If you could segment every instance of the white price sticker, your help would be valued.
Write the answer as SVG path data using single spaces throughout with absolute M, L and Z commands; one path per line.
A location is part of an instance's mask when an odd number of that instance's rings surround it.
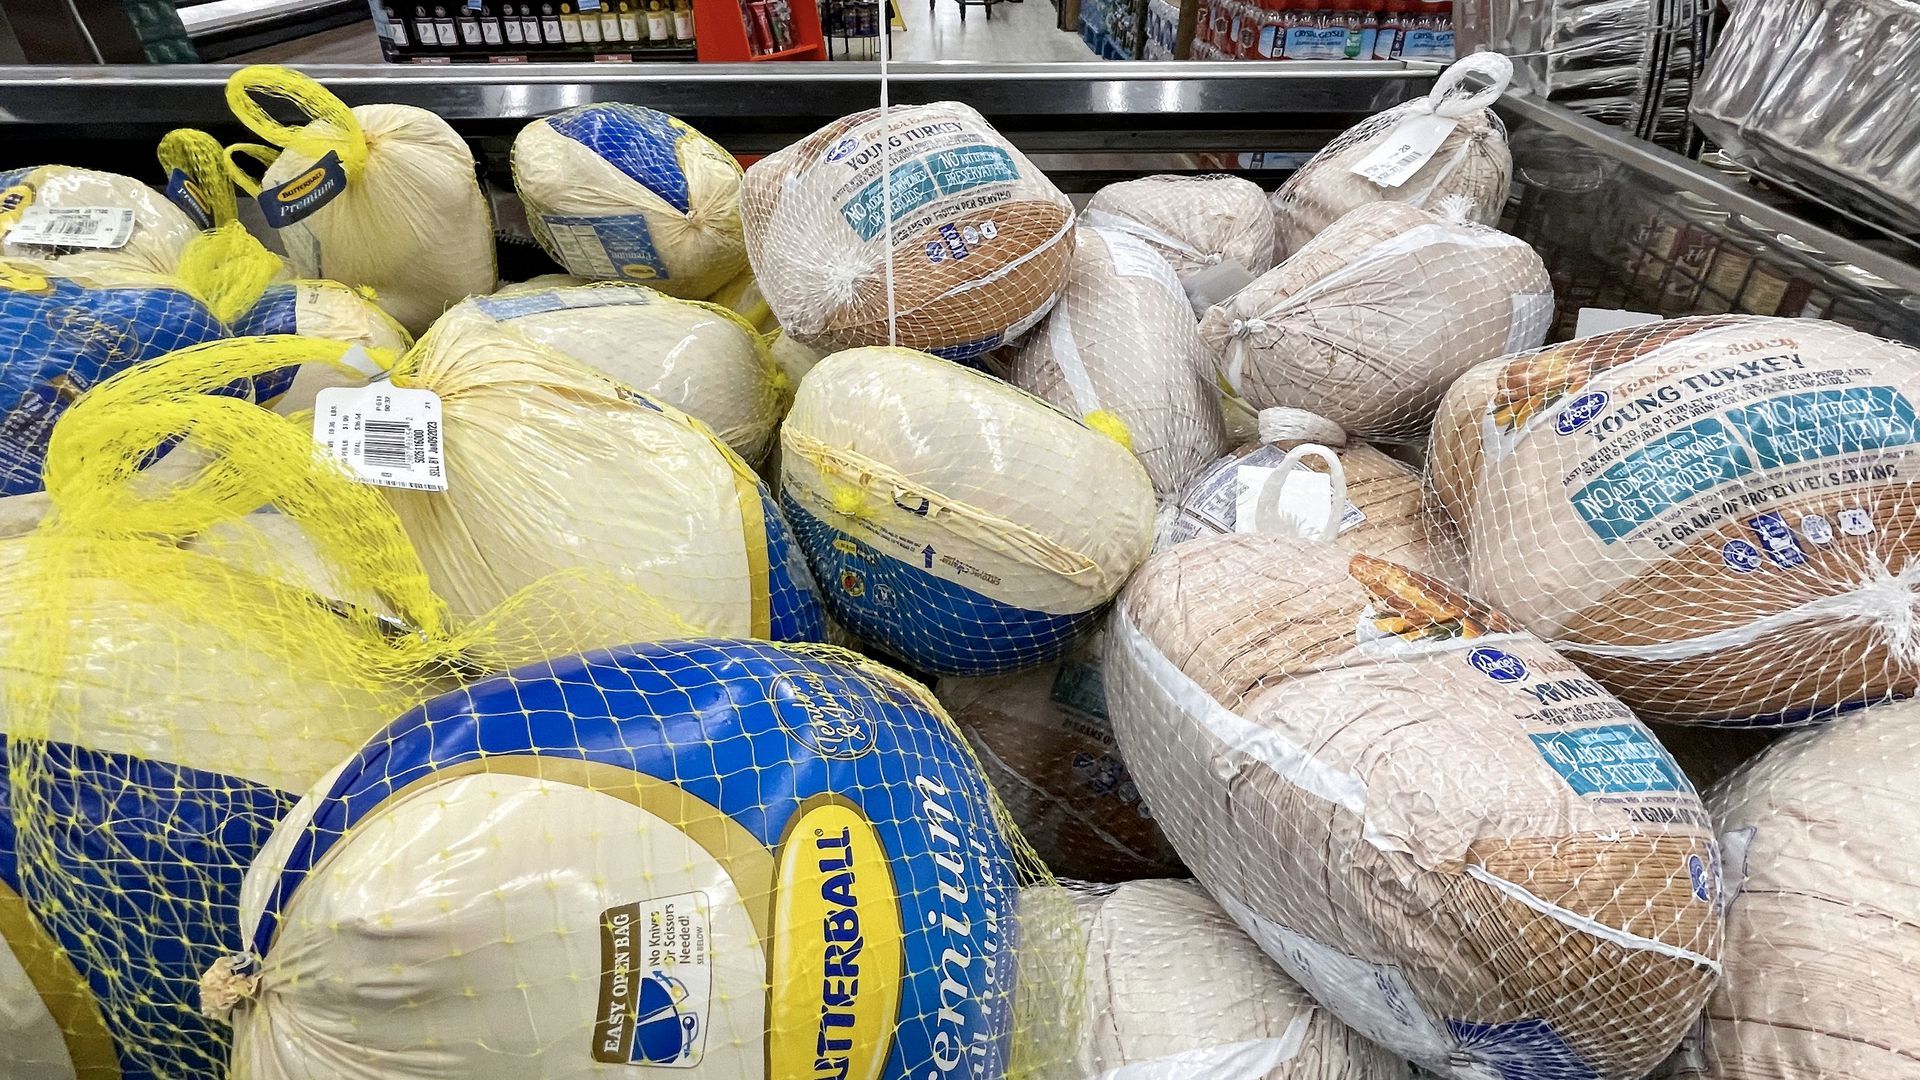
M 1606 309 L 1583 307 L 1578 310 L 1573 338 L 1582 338 L 1642 325 L 1664 321 L 1661 315 L 1618 309 Z
M 429 390 L 399 388 L 383 380 L 359 387 L 328 387 L 316 393 L 313 420 L 314 438 L 359 481 L 368 485 L 424 491 L 446 491 L 448 486 L 443 443 L 442 407 L 438 395 Z
M 1382 187 L 1395 188 L 1400 186 L 1427 164 L 1457 125 L 1457 119 L 1419 112 L 1402 118 L 1376 148 L 1352 166 L 1350 171 Z
M 136 216 L 131 208 L 99 207 L 51 207 L 35 205 L 27 208 L 5 236 L 8 242 L 20 245 L 117 250 L 129 243 Z

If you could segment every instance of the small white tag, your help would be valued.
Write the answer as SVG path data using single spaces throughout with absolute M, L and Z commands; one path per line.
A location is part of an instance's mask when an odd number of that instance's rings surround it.
M 376 486 L 426 491 L 447 491 L 441 403 L 437 395 L 430 390 L 398 388 L 383 379 L 362 387 L 328 387 L 317 392 L 314 410 L 313 437 L 360 482 Z
M 1457 125 L 1457 119 L 1426 113 L 1415 113 L 1402 118 L 1378 147 L 1352 166 L 1350 171 L 1382 187 L 1399 187 L 1422 168 L 1433 156 Z
M 1170 264 L 1161 254 L 1139 238 L 1117 230 L 1107 229 L 1095 229 L 1107 246 L 1116 275 L 1143 278 L 1155 281 L 1175 296 L 1185 298 L 1185 292 Z
M 1277 507 L 1279 515 L 1289 521 L 1301 535 L 1318 535 L 1324 527 L 1331 502 L 1331 478 L 1325 474 L 1296 467 L 1288 476 L 1278 498 Z M 1242 465 L 1237 467 L 1238 488 L 1236 502 L 1234 532 L 1256 533 L 1255 507 L 1260 490 L 1275 470 L 1271 467 Z M 1343 533 L 1363 523 L 1367 519 L 1357 506 L 1346 502 L 1337 532 Z
M 50 207 L 34 205 L 28 207 L 8 232 L 6 238 L 11 243 L 27 246 L 48 246 L 112 250 L 124 247 L 130 239 L 136 214 L 129 208 L 101 207 Z
M 340 362 L 358 374 L 359 378 L 325 362 L 304 363 L 299 366 L 287 391 L 272 406 L 276 412 L 287 415 L 315 407 L 319 390 L 331 387 L 359 387 L 376 378 L 383 378 L 387 373 L 359 346 L 353 346 L 341 355 Z M 302 291 L 310 287 L 302 284 Z M 298 310 L 296 306 L 296 331 Z
M 1574 338 L 1583 338 L 1627 328 L 1664 321 L 1661 315 L 1626 310 L 1589 308 L 1583 307 L 1578 310 L 1574 332 Z

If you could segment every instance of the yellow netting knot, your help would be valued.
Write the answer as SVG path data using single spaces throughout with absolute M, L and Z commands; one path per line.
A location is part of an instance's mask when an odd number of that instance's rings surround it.
M 864 516 L 869 502 L 868 493 L 862 488 L 849 484 L 829 482 L 829 500 L 835 512 L 843 516 L 856 518 Z
M 1133 450 L 1133 440 L 1129 427 L 1112 411 L 1101 409 L 1088 413 L 1083 420 L 1087 427 L 1111 439 L 1130 452 Z

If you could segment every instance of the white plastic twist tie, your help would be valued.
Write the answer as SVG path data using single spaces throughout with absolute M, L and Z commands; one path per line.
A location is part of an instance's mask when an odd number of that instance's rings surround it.
M 241 1001 L 253 999 L 258 991 L 260 980 L 260 958 L 249 951 L 216 959 L 200 979 L 200 1012 L 211 1019 L 226 1020 Z
M 1457 224 L 1469 224 L 1474 207 L 1474 203 L 1472 197 L 1456 192 L 1444 196 L 1435 203 L 1431 210 L 1438 216 L 1447 221 Z
M 1287 407 L 1273 407 L 1260 410 L 1258 416 L 1259 438 L 1264 443 L 1271 444 L 1300 442 L 1310 442 L 1342 447 L 1347 444 L 1347 434 L 1340 424 L 1309 410 Z
M 1427 97 L 1412 104 L 1411 109 L 1456 119 L 1490 106 L 1504 93 L 1512 78 L 1513 70 L 1511 59 L 1500 53 L 1482 50 L 1462 58 L 1450 66 L 1441 74 Z M 1480 75 L 1488 84 L 1478 89 L 1469 89 L 1465 83 L 1469 75 Z
M 1218 264 L 1222 260 L 1223 256 L 1220 252 L 1209 252 L 1204 254 L 1203 261 L 1204 265 L 1211 266 Z
M 1231 332 L 1233 336 L 1239 337 L 1266 332 L 1271 327 L 1265 320 L 1257 318 L 1250 319 L 1235 319 L 1231 325 Z
M 1304 539 L 1323 543 L 1333 540 L 1338 534 L 1346 501 L 1346 485 L 1343 466 L 1334 450 L 1322 445 L 1303 443 L 1289 451 L 1278 466 L 1267 476 L 1255 498 L 1253 517 L 1255 531 L 1266 534 L 1299 535 Z M 1319 457 L 1324 464 L 1329 478 L 1329 506 L 1319 529 L 1313 534 L 1301 533 L 1297 523 L 1279 513 L 1279 502 L 1289 475 L 1305 456 Z

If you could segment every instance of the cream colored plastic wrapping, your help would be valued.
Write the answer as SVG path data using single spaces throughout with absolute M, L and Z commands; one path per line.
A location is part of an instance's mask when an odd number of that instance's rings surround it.
M 1314 998 L 1365 1037 L 1446 1078 L 1545 1075 L 1638 1080 L 1676 1044 L 1704 1004 L 1719 972 L 1721 935 L 1716 846 L 1700 799 L 1668 755 L 1624 706 L 1570 662 L 1498 614 L 1411 570 L 1332 546 L 1262 534 L 1195 539 L 1149 559 L 1114 606 L 1105 673 L 1109 710 L 1121 749 L 1154 815 L 1192 872 L 1237 923 Z
M 1435 425 L 1430 459 L 1436 503 L 1467 543 L 1470 586 L 1583 665 L 1644 717 L 1675 722 L 1752 725 L 1808 723 L 1850 703 L 1913 692 L 1920 669 L 1911 626 L 1915 504 L 1910 458 L 1919 439 L 1920 352 L 1834 324 L 1746 315 L 1678 320 L 1623 330 L 1481 365 L 1454 385 Z
M 442 492 L 382 488 L 417 548 L 433 586 L 460 615 L 482 613 L 533 582 L 562 573 L 579 589 L 577 619 L 548 628 L 562 636 L 545 644 L 548 652 L 681 636 L 730 635 L 816 640 L 821 632 L 819 601 L 780 514 L 751 470 L 705 427 L 678 411 L 560 352 L 475 303 L 451 310 L 392 371 L 394 386 L 432 390 L 442 403 L 448 487 Z M 597 603 L 594 589 L 605 582 L 639 590 L 661 602 L 659 606 Z
M 58 164 L 13 171 L 0 171 L 0 256 L 54 261 L 70 272 L 100 271 L 174 274 L 186 246 L 199 231 L 194 222 L 158 192 L 130 176 Z M 76 211 L 88 208 L 132 212 L 131 227 L 123 241 L 113 246 L 65 246 L 21 242 L 14 237 L 14 229 L 38 210 Z M 110 242 L 114 235 L 96 238 Z
M 492 292 L 496 281 L 492 215 L 475 178 L 474 158 L 463 140 L 438 115 L 412 106 L 380 104 L 348 108 L 315 82 L 285 69 L 254 67 L 237 71 L 228 84 L 228 101 L 238 117 L 262 137 L 285 148 L 261 178 L 267 201 L 293 205 L 325 189 L 335 192 L 306 216 L 277 229 L 296 276 L 373 288 L 378 303 L 411 333 L 420 335 L 441 312 L 465 296 Z M 290 100 L 311 119 L 298 127 L 284 126 L 266 112 L 254 95 Z
M 872 348 L 844 351 L 821 362 L 804 380 L 782 431 L 781 500 L 833 615 L 861 638 L 925 671 L 947 676 L 1010 673 L 1057 659 L 1094 625 L 1102 608 L 1146 554 L 1151 541 L 1153 498 L 1148 474 L 1121 444 L 1001 381 L 930 355 L 902 349 Z
M 1128 232 L 1152 246 L 1169 261 L 1181 281 L 1191 290 L 1201 276 L 1221 282 L 1213 287 L 1220 299 L 1273 266 L 1273 212 L 1259 187 L 1239 177 L 1160 175 L 1110 185 L 1095 193 L 1081 216 L 1084 224 Z
M 752 268 L 779 324 L 791 335 L 824 349 L 893 344 L 966 361 L 1015 339 L 1045 316 L 1065 282 L 1072 243 L 1073 208 L 1068 200 L 1034 165 L 969 106 L 946 102 L 864 112 L 844 118 L 753 164 L 742 183 L 741 212 Z
M 1359 208 L 1384 202 L 1397 202 L 1438 212 L 1453 206 L 1472 221 L 1497 225 L 1510 189 L 1512 164 L 1504 125 L 1490 107 L 1504 90 L 1512 73 L 1512 63 L 1499 53 L 1479 52 L 1459 61 L 1444 73 L 1430 94 L 1371 117 L 1337 137 L 1274 193 L 1275 262 L 1284 260 L 1342 217 Z M 1400 170 L 1385 184 L 1358 172 L 1407 146 L 1430 147 L 1422 135 L 1441 135 L 1424 161 L 1412 156 L 1400 158 L 1412 171 Z M 1482 84 L 1470 88 L 1465 79 L 1476 75 Z
M 1915 855 L 1920 836 L 1910 791 L 1920 760 L 1920 706 L 1909 701 L 1876 706 L 1782 741 L 1711 794 L 1708 802 L 1721 837 L 1727 886 L 1726 976 L 1708 1007 L 1703 1072 L 1727 1080 L 1783 1080 L 1790 1077 L 1909 1080 L 1920 1072 L 1920 940 L 1920 871 Z
M 1108 717 L 1101 672 L 1105 637 L 1097 632 L 1060 662 L 1012 675 L 939 679 L 935 691 L 975 751 L 985 773 L 1007 805 L 1011 817 L 1048 867 L 1063 877 L 1086 881 L 1120 881 L 1180 873 L 1179 858 L 1158 828 L 1118 752 Z
M 1095 1080 L 1409 1080 L 1408 1064 L 1359 1036 L 1311 998 L 1248 938 L 1201 888 L 1189 881 L 1141 880 L 1104 890 L 1072 893 L 1086 934 L 1086 1024 L 1072 1076 Z
M 1284 262 L 1205 314 L 1200 334 L 1219 356 L 1220 375 L 1231 391 L 1256 409 L 1283 407 L 1311 412 L 1364 439 L 1405 442 L 1420 439 L 1449 384 L 1477 362 L 1539 345 L 1553 316 L 1553 289 L 1539 256 L 1523 241 L 1481 225 L 1446 219 L 1405 204 L 1382 203 L 1353 210 Z
M 616 380 L 701 420 L 750 464 L 764 461 L 791 396 L 791 380 L 780 370 L 753 328 L 742 318 L 716 304 L 681 301 L 637 285 L 610 283 L 574 288 L 515 287 L 465 305 Z
M 1156 552 L 1196 538 L 1238 532 L 1275 531 L 1287 536 L 1320 536 L 1332 520 L 1333 542 L 1344 550 L 1376 556 L 1422 572 L 1432 573 L 1435 563 L 1421 510 L 1420 474 L 1369 445 L 1356 441 L 1287 459 L 1303 443 L 1291 440 L 1273 443 L 1250 443 L 1219 459 L 1194 478 L 1159 516 L 1155 545 Z M 1325 458 L 1330 454 L 1336 456 L 1339 472 Z
M 685 123 L 657 111 L 626 103 L 598 103 L 579 106 L 527 124 L 514 139 L 512 155 L 515 186 L 540 245 L 572 274 L 592 279 L 638 281 L 674 296 L 697 299 L 711 296 L 747 268 L 739 215 L 740 166 L 729 153 Z
M 1209 376 L 1214 364 L 1171 265 L 1147 243 L 1122 230 L 1078 227 L 1067 287 L 1051 313 L 1014 356 L 1009 382 L 1096 426 L 1114 427 L 1147 470 L 1158 495 L 1169 495 L 1225 449 L 1225 431 Z

